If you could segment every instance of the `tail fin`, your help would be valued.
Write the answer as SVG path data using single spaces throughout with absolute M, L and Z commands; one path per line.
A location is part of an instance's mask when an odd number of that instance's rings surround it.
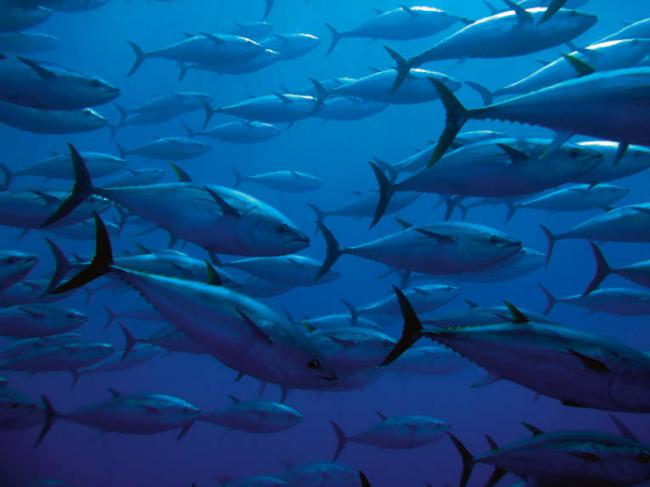
M 311 203 L 308 203 L 308 205 L 314 212 L 316 216 L 317 221 L 316 219 L 317 227 L 315 233 L 316 234 L 318 234 L 319 230 L 319 229 L 318 225 L 323 224 L 325 219 L 327 215 L 326 212 L 317 206 Z
M 192 139 L 196 137 L 197 133 L 190 127 L 187 124 L 183 123 L 182 124 L 182 125 L 186 133 L 188 138 Z
M 379 222 L 385 213 L 395 192 L 395 186 L 382 171 L 376 163 L 370 162 L 370 164 L 379 186 L 379 198 L 373 219 L 370 226 L 372 228 Z
M 215 113 L 217 113 L 218 109 L 214 109 L 209 102 L 203 100 L 202 105 L 203 103 L 203 108 L 205 115 L 203 124 L 202 129 L 206 129 Z
M 467 484 L 471 475 L 475 462 L 473 455 L 469 452 L 462 442 L 454 435 L 448 432 L 449 437 L 454 444 L 458 451 L 462 459 L 463 467 L 461 478 L 459 483 L 459 487 L 465 487 Z
M 400 54 L 396 51 L 388 46 L 384 46 L 384 48 L 391 57 L 396 63 L 395 68 L 397 72 L 396 77 L 393 83 L 391 90 L 392 93 L 396 93 L 406 79 L 409 74 L 411 68 L 413 67 L 411 61 L 406 59 Z
M 505 203 L 507 207 L 507 211 L 505 221 L 507 223 L 509 223 L 514 216 L 518 208 L 517 204 L 513 201 L 509 199 L 508 198 L 505 202 Z
M 335 451 L 333 456 L 332 461 L 336 461 L 336 460 L 340 455 L 347 444 L 348 439 L 340 427 L 335 421 L 331 420 L 330 423 L 336 435 L 337 443 Z
M 89 172 L 81 155 L 73 145 L 68 144 L 74 172 L 75 182 L 71 194 L 66 198 L 55 212 L 42 223 L 41 227 L 46 227 L 63 219 L 87 199 L 93 193 L 94 189 Z
M 95 254 L 90 264 L 65 283 L 50 291 L 49 294 L 61 294 L 79 288 L 105 274 L 108 273 L 113 262 L 113 257 L 112 248 L 109 235 L 105 226 L 99 215 L 95 211 L 94 216 L 96 231 L 96 245 Z
M 380 365 L 384 366 L 393 362 L 398 358 L 421 338 L 423 329 L 420 321 L 412 306 L 402 291 L 393 285 L 393 288 L 399 303 L 404 323 L 402 335 L 399 340 L 389 354 Z
M 452 144 L 456 136 L 462 128 L 469 118 L 469 112 L 461 103 L 451 90 L 442 82 L 434 78 L 429 78 L 437 92 L 446 110 L 446 123 L 445 128 L 435 148 L 428 166 L 429 168 L 436 163 L 445 153 Z
M 326 256 L 323 263 L 314 280 L 317 281 L 327 273 L 343 253 L 338 242 L 332 233 L 324 224 L 319 222 L 317 225 L 324 237 L 326 242 L 327 248 Z
M 491 105 L 494 100 L 494 95 L 489 89 L 482 85 L 476 82 L 471 81 L 467 81 L 466 84 L 477 92 L 482 99 L 484 105 Z
M 0 164 L 0 173 L 1 171 L 4 177 L 4 183 L 0 187 L 0 191 L 4 191 L 8 189 L 9 188 L 14 177 L 13 171 L 7 166 L 3 164 Z
M 71 383 L 70 390 L 74 390 L 80 379 L 81 375 L 81 374 L 78 369 L 76 370 L 71 370 L 70 372 L 72 379 Z
M 241 174 L 236 168 L 231 166 L 231 169 L 235 178 L 235 182 L 233 184 L 233 188 L 238 188 L 245 179 Z
M 119 104 L 115 103 L 114 106 L 118 110 L 120 118 L 116 125 L 108 125 L 110 133 L 110 140 L 113 141 L 117 133 L 125 124 L 128 117 L 128 113 L 126 109 L 125 109 Z
M 127 41 L 131 47 L 133 51 L 136 58 L 127 76 L 132 76 L 141 66 L 147 57 L 147 55 L 136 43 L 131 41 Z
M 316 113 L 322 106 L 329 94 L 325 87 L 324 87 L 322 83 L 317 80 L 312 78 L 310 80 L 314 87 L 316 91 L 316 102 L 312 111 L 312 113 Z
M 265 0 L 265 10 L 264 14 L 262 18 L 265 19 L 267 18 L 270 13 L 272 9 L 274 4 L 274 0 Z
M 104 308 L 106 312 L 107 317 L 106 321 L 104 325 L 104 330 L 110 328 L 114 321 L 119 318 L 119 314 L 114 311 L 108 306 L 104 306 Z
M 71 267 L 70 263 L 61 250 L 53 241 L 46 237 L 45 239 L 55 260 L 55 271 L 45 291 L 46 295 L 48 293 L 58 285 L 69 272 Z
M 566 4 L 567 0 L 553 0 L 549 6 L 546 11 L 543 15 L 539 22 L 541 24 L 547 21 L 556 13 Z
M 547 240 L 546 266 L 548 266 L 550 263 L 555 246 L 557 241 L 557 237 L 544 225 L 539 225 L 544 234 Z
M 330 24 L 326 22 L 326 26 L 332 35 L 332 39 L 329 47 L 326 53 L 326 57 L 330 55 L 335 49 L 339 42 L 343 36 L 339 31 Z
M 353 305 L 348 301 L 344 299 L 341 299 L 342 303 L 345 305 L 348 310 L 350 314 L 350 325 L 355 327 L 358 322 L 359 316 L 359 312 L 355 306 Z
M 122 356 L 122 360 L 125 360 L 132 351 L 138 340 L 134 337 L 130 330 L 122 323 L 118 323 L 124 335 L 125 339 L 125 348 Z
M 177 80 L 179 82 L 184 80 L 187 74 L 192 67 L 192 66 L 187 63 L 179 63 L 178 66 L 179 70 L 179 74 Z
M 52 427 L 56 421 L 60 416 L 60 414 L 54 407 L 51 401 L 48 396 L 42 394 L 41 398 L 44 406 L 45 411 L 45 420 L 43 426 L 34 446 L 37 447 L 41 444 Z
M 371 487 L 370 481 L 369 480 L 363 471 L 359 470 L 358 472 L 360 481 L 361 483 L 361 487 Z
M 589 242 L 596 262 L 596 271 L 594 277 L 585 290 L 583 294 L 586 296 L 599 287 L 602 282 L 613 272 L 601 250 L 594 242 Z
M 543 312 L 544 315 L 548 315 L 553 308 L 554 308 L 558 301 L 555 297 L 545 286 L 538 282 L 539 287 L 544 294 L 547 302 L 546 306 Z
M 116 143 L 116 148 L 121 159 L 125 159 L 126 158 L 128 154 L 126 150 L 121 145 Z

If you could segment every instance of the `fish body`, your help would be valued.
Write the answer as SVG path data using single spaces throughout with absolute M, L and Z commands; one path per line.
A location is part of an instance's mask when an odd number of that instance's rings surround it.
M 0 335 L 18 339 L 26 338 L 43 337 L 65 333 L 80 327 L 87 322 L 88 317 L 82 313 L 71 308 L 50 304 L 44 304 L 34 303 L 0 308 Z
M 544 210 L 554 212 L 573 212 L 588 211 L 596 209 L 608 209 L 621 199 L 628 195 L 629 189 L 609 184 L 599 184 L 595 186 L 591 186 L 586 184 L 573 185 L 544 194 L 540 196 L 530 198 L 515 205 L 519 208 L 524 208 Z
M 279 53 L 277 61 L 284 61 L 298 58 L 304 56 L 318 47 L 320 43 L 320 39 L 312 34 L 302 33 L 295 33 L 283 34 L 275 33 L 260 42 L 265 48 Z
M 58 38 L 48 34 L 40 33 L 8 32 L 0 32 L 0 52 L 21 55 L 54 50 L 61 46 L 62 42 Z
M 259 121 L 269 123 L 292 123 L 306 118 L 312 115 L 318 109 L 320 104 L 317 98 L 308 95 L 286 94 L 273 94 L 254 98 L 238 103 L 222 107 L 216 110 L 219 113 L 223 113 L 254 121 Z
M 47 159 L 23 169 L 14 172 L 12 176 L 27 176 L 42 177 L 48 179 L 53 179 L 74 180 L 74 175 L 72 169 L 70 156 L 67 154 L 55 154 Z M 86 162 L 91 176 L 97 178 L 111 175 L 121 170 L 126 168 L 126 160 L 122 158 L 108 154 L 92 152 L 83 152 L 82 156 Z
M 245 181 L 251 182 L 277 190 L 287 192 L 302 192 L 315 190 L 323 186 L 324 182 L 319 178 L 301 171 L 291 170 L 280 170 L 243 177 L 237 172 L 235 172 L 237 180 L 234 187 L 238 187 L 240 183 Z
M 193 133 L 196 136 L 208 137 L 231 143 L 244 144 L 260 143 L 274 138 L 282 134 L 282 130 L 274 125 L 267 123 L 252 121 L 236 121 L 223 124 Z
M 298 425 L 305 418 L 298 410 L 284 404 L 266 401 L 242 401 L 232 396 L 232 404 L 222 409 L 203 415 L 201 420 L 222 426 L 229 429 L 255 433 L 274 433 L 288 430 Z
M 122 157 L 133 155 L 149 159 L 164 160 L 186 160 L 200 157 L 208 153 L 211 149 L 210 145 L 196 140 L 180 137 L 168 137 L 155 140 L 144 145 L 130 150 L 120 150 Z
M 0 293 L 14 284 L 20 281 L 29 274 L 31 270 L 35 267 L 38 262 L 38 258 L 34 255 L 12 250 L 2 250 L 0 253 Z
M 262 257 L 242 259 L 223 263 L 222 266 L 239 270 L 260 278 L 292 286 L 310 286 L 318 284 L 314 279 L 318 270 L 320 267 L 320 263 L 314 259 L 304 256 L 293 254 L 291 255 L 275 257 Z M 338 273 L 331 272 L 322 278 L 322 282 L 326 283 L 334 280 L 340 277 Z
M 446 375 L 451 374 L 468 367 L 469 363 L 464 359 L 453 352 L 441 346 L 422 346 L 410 349 L 386 369 L 387 372 L 392 372 L 407 375 L 431 376 Z
M 44 110 L 16 105 L 0 100 L 0 123 L 4 124 L 17 129 L 38 134 L 66 134 L 93 131 L 107 126 L 107 120 L 102 116 L 90 108 L 86 108 L 78 110 Z

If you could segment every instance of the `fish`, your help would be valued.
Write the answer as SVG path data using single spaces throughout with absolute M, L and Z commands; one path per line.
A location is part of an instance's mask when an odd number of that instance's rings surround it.
M 327 217 L 369 218 L 373 216 L 375 211 L 377 198 L 377 192 L 366 193 L 356 192 L 354 194 L 355 198 L 349 202 L 328 210 L 324 210 L 310 202 L 309 207 L 313 210 L 317 217 L 318 222 L 323 223 Z M 404 193 L 397 193 L 390 201 L 386 210 L 386 214 L 393 214 L 399 212 L 413 203 L 420 197 L 420 194 L 403 192 Z
M 14 55 L 29 54 L 54 50 L 60 47 L 62 43 L 60 39 L 54 36 L 45 33 L 23 32 L 0 32 L 0 52 L 14 54 Z
M 95 229 L 93 223 L 90 221 L 84 221 L 79 223 L 72 225 L 50 229 L 49 231 L 59 238 L 81 241 L 93 240 L 95 236 Z M 107 222 L 106 225 L 108 232 L 113 236 L 119 236 L 121 230 L 120 226 L 114 223 Z
M 24 279 L 31 271 L 35 267 L 39 261 L 38 257 L 35 255 L 13 250 L 0 250 L 0 292 L 10 287 L 14 284 Z
M 24 8 L 20 6 L 5 5 L 0 13 L 0 32 L 14 32 L 29 29 L 43 23 L 51 17 L 53 13 L 50 9 L 39 6 L 35 8 Z
M 561 298 L 557 298 L 545 287 L 540 285 L 547 301 L 546 307 L 544 313 L 547 314 L 559 303 L 580 307 L 592 312 L 601 312 L 621 316 L 644 316 L 650 314 L 650 292 L 646 291 L 629 288 L 603 288 L 594 290 L 586 294 L 577 294 Z
M 348 96 L 333 96 L 326 99 L 319 111 L 313 115 L 324 120 L 333 120 L 344 121 L 361 120 L 375 115 L 385 110 L 388 106 L 388 104 L 360 98 Z
M 113 389 L 109 389 L 112 397 L 108 400 L 84 406 L 67 413 L 61 413 L 55 409 L 50 399 L 46 395 L 41 396 L 48 415 L 36 443 L 39 447 L 55 422 L 62 419 L 103 431 L 126 434 L 147 435 L 159 433 L 180 428 L 179 438 L 183 437 L 200 415 L 200 410 L 192 404 L 178 397 L 162 394 L 123 394 Z
M 275 433 L 288 430 L 300 424 L 305 417 L 297 410 L 285 404 L 274 402 L 256 400 L 250 401 L 243 401 L 235 396 L 229 395 L 231 404 L 225 408 L 201 415 L 200 420 L 227 428 L 227 429 L 259 434 L 264 433 Z
M 7 179 L 7 186 L 9 186 L 15 177 L 28 176 L 41 177 L 47 180 L 53 179 L 74 180 L 74 174 L 71 165 L 71 159 L 69 154 L 54 153 L 48 158 L 40 162 L 19 170 L 13 171 L 6 167 L 2 168 L 4 174 Z M 109 154 L 93 152 L 80 152 L 87 164 L 88 169 L 92 177 L 99 178 L 111 175 L 121 170 L 126 168 L 126 160 Z
M 503 233 L 485 226 L 465 223 L 448 222 L 422 226 L 414 226 L 369 242 L 349 247 L 341 248 L 331 231 L 320 222 L 319 227 L 327 243 L 327 255 L 316 278 L 322 277 L 342 255 L 349 254 L 382 263 L 392 268 L 434 275 L 464 273 L 487 269 L 507 259 L 519 251 L 522 246 L 521 242 Z
M 273 189 L 286 192 L 301 192 L 312 191 L 320 188 L 325 184 L 322 180 L 314 176 L 301 171 L 291 170 L 281 170 L 247 176 L 242 176 L 240 172 L 233 167 L 232 169 L 235 179 L 234 188 L 238 188 L 243 182 L 251 182 Z
M 286 123 L 291 124 L 309 117 L 320 109 L 325 99 L 326 93 L 322 89 L 317 97 L 312 96 L 287 93 L 277 93 L 253 98 L 234 104 L 208 110 L 204 126 L 208 124 L 214 113 L 222 113 L 253 121 L 259 121 L 267 123 Z
M 192 242 L 216 253 L 252 256 L 286 255 L 306 248 L 310 242 L 309 238 L 302 232 L 288 218 L 272 207 L 242 192 L 215 185 L 206 186 L 190 182 L 183 182 L 130 187 L 100 188 L 94 187 L 82 158 L 74 146 L 69 146 L 77 178 L 73 191 L 56 212 L 52 213 L 43 226 L 54 224 L 93 194 L 101 195 L 169 231 L 174 237 Z
M 26 229 L 36 229 L 41 227 L 46 218 L 54 212 L 64 200 L 64 193 L 50 193 L 35 191 L 5 191 L 0 193 L 0 225 Z M 110 203 L 104 197 L 92 196 L 70 214 L 52 225 L 53 228 L 76 224 L 91 218 L 93 211 L 103 212 L 108 209 Z
M 270 35 L 273 30 L 273 24 L 267 21 L 238 21 L 236 22 L 229 22 L 221 28 L 218 31 L 253 39 L 262 39 Z
M 145 338 L 135 338 L 125 326 L 122 324 L 121 328 L 127 337 L 127 342 L 136 344 L 141 343 L 147 345 L 151 345 L 162 348 L 170 352 L 178 352 L 196 355 L 203 355 L 207 353 L 204 347 L 189 338 L 186 334 L 179 330 L 174 326 L 170 326 L 163 328 L 149 336 Z
M 149 362 L 165 353 L 164 349 L 156 345 L 145 343 L 127 343 L 127 348 L 123 351 L 118 351 L 101 361 L 74 371 L 72 373 L 73 382 L 71 388 L 75 387 L 82 376 L 86 376 L 92 374 L 129 370 Z
M 540 485 L 634 485 L 642 483 L 650 479 L 650 468 L 647 460 L 650 456 L 650 449 L 639 441 L 626 427 L 622 427 L 629 436 L 622 436 L 594 431 L 568 431 L 548 432 L 528 423 L 521 424 L 532 433 L 531 437 L 500 446 L 491 437 L 486 435 L 490 450 L 480 455 L 473 455 L 455 435 L 449 435 L 461 456 L 463 467 L 460 484 L 464 487 L 467 483 L 476 464 L 488 464 L 494 467 L 491 481 L 496 482 L 508 472 Z
M 241 144 L 251 144 L 264 142 L 280 136 L 284 131 L 272 124 L 248 120 L 225 123 L 202 130 L 195 131 L 187 126 L 184 126 L 189 138 L 200 137 L 207 137 L 230 143 Z
M 309 329 L 321 329 L 344 328 L 350 326 L 362 327 L 377 330 L 381 330 L 382 326 L 373 321 L 363 317 L 354 317 L 350 313 L 346 314 L 331 314 L 309 318 L 304 318 L 299 322 Z
M 264 381 L 294 388 L 330 388 L 336 383 L 336 377 L 306 334 L 299 330 L 261 302 L 219 285 L 184 280 L 135 271 L 117 266 L 114 262 L 110 240 L 100 218 L 97 214 L 94 219 L 97 227 L 96 253 L 90 265 L 50 292 L 54 294 L 65 293 L 82 286 L 104 275 L 120 280 L 135 290 L 168 321 L 201 345 L 207 352 L 231 368 Z
M 338 463 L 318 462 L 303 464 L 292 466 L 282 473 L 278 474 L 278 477 L 286 482 L 289 487 L 298 487 L 316 485 L 320 487 L 359 487 L 361 484 L 358 470 L 352 467 Z
M 456 79 L 443 73 L 422 69 L 414 69 L 410 70 L 401 89 L 397 91 L 392 91 L 392 85 L 397 72 L 393 69 L 389 69 L 373 73 L 367 76 L 351 81 L 342 84 L 328 91 L 328 95 L 350 96 L 376 102 L 394 104 L 416 104 L 425 103 L 439 99 L 439 93 L 431 86 L 430 78 L 437 79 L 453 92 L 461 88 L 462 83 Z
M 72 308 L 46 303 L 34 303 L 0 308 L 0 336 L 10 337 L 15 339 L 42 337 L 60 334 L 79 328 L 88 321 L 88 316 Z
M 586 185 L 588 184 L 577 184 L 559 189 L 513 204 L 513 210 L 526 209 L 534 209 L 552 212 L 573 212 L 592 211 L 598 209 L 608 211 L 612 209 L 614 204 L 629 194 L 629 189 L 619 186 L 608 184 Z
M 461 291 L 459 287 L 445 284 L 425 284 L 409 288 L 403 292 L 409 299 L 419 314 L 423 314 L 431 312 L 451 302 L 459 295 Z M 364 316 L 372 320 L 380 323 L 387 320 L 392 320 L 395 316 L 399 317 L 401 313 L 398 301 L 393 293 L 383 299 L 369 304 L 362 307 L 356 307 L 347 302 L 352 318 L 352 322 L 355 322 L 357 316 Z
M 78 110 L 107 103 L 117 98 L 120 94 L 120 89 L 100 78 L 66 68 L 60 67 L 19 56 L 15 58 L 0 55 L 0 97 L 3 101 L 34 109 L 45 110 Z
M 158 168 L 148 168 L 136 169 L 127 167 L 123 172 L 105 182 L 107 187 L 119 187 L 142 186 L 148 186 L 158 183 L 164 176 L 164 171 Z
M 422 376 L 435 376 L 452 374 L 468 367 L 469 363 L 463 358 L 451 351 L 441 346 L 422 346 L 409 349 L 393 363 L 386 367 L 386 371 L 409 376 L 415 375 Z
M 389 365 L 423 336 L 430 338 L 483 368 L 493 377 L 508 380 L 539 393 L 561 401 L 564 406 L 589 408 L 613 411 L 641 412 L 650 409 L 650 383 L 647 378 L 650 374 L 650 357 L 621 343 L 568 327 L 531 322 L 523 313 L 511 304 L 507 304 L 512 314 L 512 320 L 502 324 L 448 328 L 424 328 L 407 300 L 397 287 L 395 292 L 400 300 L 405 324 L 402 336 L 382 364 Z
M 224 267 L 234 269 L 245 272 L 258 278 L 292 286 L 311 286 L 323 283 L 329 283 L 339 278 L 340 274 L 330 271 L 317 282 L 314 279 L 320 267 L 320 262 L 309 257 L 295 254 L 276 257 L 257 257 L 242 259 L 220 263 L 220 267 Z
M 446 328 L 462 327 L 469 325 L 477 326 L 486 325 L 493 325 L 512 321 L 513 317 L 510 310 L 506 305 L 494 306 L 481 306 L 471 300 L 467 300 L 468 308 L 464 311 L 438 316 L 431 320 L 424 320 L 423 324 L 434 324 L 439 327 Z M 546 324 L 554 324 L 546 316 L 524 308 L 518 308 L 528 319 L 530 322 Z
M 149 159 L 168 160 L 187 160 L 203 156 L 208 153 L 212 149 L 210 145 L 202 142 L 187 138 L 179 137 L 168 137 L 164 138 L 160 138 L 136 148 L 127 150 L 118 145 L 117 146 L 121 159 L 133 155 Z
M 550 261 L 556 244 L 559 240 L 574 239 L 584 239 L 602 242 L 650 242 L 650 203 L 640 203 L 616 208 L 591 218 L 567 231 L 556 234 L 552 233 L 546 226 L 540 225 L 548 243 L 547 258 L 547 266 Z
M 411 40 L 435 35 L 458 23 L 471 24 L 472 22 L 464 18 L 452 15 L 442 10 L 427 6 L 400 6 L 400 7 L 383 11 L 377 10 L 377 16 L 362 23 L 351 30 L 340 32 L 330 24 L 326 24 L 332 36 L 332 40 L 327 52 L 329 56 L 335 49 L 340 41 L 345 38 L 361 38 L 391 40 Z
M 450 425 L 445 421 L 426 416 L 407 416 L 387 417 L 382 412 L 377 412 L 380 422 L 367 430 L 351 436 L 347 436 L 335 421 L 329 421 L 337 437 L 337 445 L 333 457 L 333 462 L 338 458 L 347 444 L 351 442 L 361 444 L 374 446 L 386 449 L 410 449 L 419 448 L 430 444 L 444 437 L 445 433 L 450 430 Z
M 251 59 L 216 65 L 211 64 L 183 63 L 179 65 L 179 81 L 182 81 L 190 70 L 199 70 L 216 73 L 220 75 L 242 75 L 257 72 L 266 68 L 280 60 L 280 53 L 269 49 L 263 49 L 261 52 Z
M 0 100 L 0 123 L 20 130 L 38 134 L 67 134 L 94 131 L 107 126 L 107 119 L 92 109 L 88 108 L 77 110 L 44 110 L 16 105 Z
M 650 38 L 650 18 L 645 18 L 624 26 L 622 29 L 600 40 L 600 42 L 605 42 L 622 39 L 645 39 Z
M 42 5 L 55 11 L 60 12 L 79 12 L 97 9 L 107 4 L 111 0 L 38 0 L 35 2 L 31 2 L 35 5 Z M 28 4 L 30 0 L 27 1 Z
M 314 35 L 306 33 L 275 33 L 270 35 L 265 39 L 261 40 L 259 43 L 267 49 L 278 53 L 277 61 L 285 61 L 295 59 L 304 56 L 318 47 L 320 43 L 320 39 Z
M 126 109 L 119 105 L 115 105 L 120 114 L 120 119 L 117 125 L 113 129 L 113 134 L 124 127 L 157 124 L 172 120 L 180 115 L 204 109 L 204 107 L 212 101 L 212 96 L 208 94 L 198 92 L 180 91 L 169 94 L 157 96 L 143 104 L 130 109 Z
M 601 153 L 585 147 L 567 144 L 545 155 L 553 141 L 545 139 L 509 139 L 494 139 L 463 146 L 448 153 L 432 167 L 424 167 L 400 182 L 392 182 L 375 163 L 370 163 L 379 186 L 379 199 L 372 225 L 378 223 L 393 194 L 399 191 L 427 192 L 450 195 L 494 197 L 514 197 L 532 194 L 570 182 L 602 163 L 604 159 Z M 467 174 L 471 170 L 474 177 L 468 179 Z
M 134 52 L 135 60 L 127 76 L 135 74 L 147 59 L 160 58 L 182 63 L 193 63 L 211 66 L 219 66 L 231 63 L 250 60 L 265 49 L 262 45 L 248 38 L 226 34 L 218 34 L 203 33 L 188 37 L 181 41 L 146 53 L 137 43 L 130 41 L 128 42 Z
M 477 20 L 438 42 L 431 48 L 409 59 L 405 58 L 387 46 L 387 51 L 396 63 L 397 74 L 393 86 L 394 91 L 398 90 L 412 68 L 416 68 L 430 62 L 452 59 L 487 58 L 500 58 L 526 55 L 566 43 L 586 32 L 597 23 L 597 16 L 575 10 L 561 9 L 551 19 L 547 19 L 548 8 L 533 8 L 527 9 L 509 0 L 503 0 L 510 10 Z
M 600 152 L 605 158 L 604 162 L 595 167 L 587 173 L 575 179 L 574 182 L 579 182 L 594 185 L 600 183 L 621 179 L 633 175 L 637 174 L 650 168 L 650 149 L 641 146 L 629 145 L 626 150 L 624 155 L 620 158 L 620 143 L 608 141 L 589 140 L 578 142 L 579 146 L 586 147 Z
M 589 294 L 599 287 L 604 280 L 611 275 L 615 275 L 633 282 L 646 288 L 650 288 L 650 260 L 646 260 L 633 264 L 621 267 L 613 267 L 609 264 L 600 248 L 595 243 L 590 242 L 591 249 L 596 263 L 596 268 L 594 276 L 592 280 L 584 291 L 585 296 Z
M 0 388 L 0 430 L 5 431 L 19 430 L 28 429 L 42 423 L 44 418 L 45 410 L 38 402 L 26 395 L 5 385 Z
M 33 373 L 59 371 L 71 372 L 75 370 L 103 360 L 114 352 L 114 347 L 106 342 L 94 341 L 72 334 L 60 334 L 46 337 L 28 338 L 14 341 L 0 351 L 0 369 Z
M 647 87 L 650 83 L 650 68 L 632 68 L 591 74 L 477 109 L 467 110 L 445 85 L 435 80 L 431 81 L 438 90 L 447 112 L 447 124 L 434 153 L 431 163 L 437 162 L 453 141 L 455 135 L 469 119 L 490 119 L 523 123 L 545 127 L 558 132 L 556 143 L 566 141 L 570 135 L 579 134 L 620 142 L 618 161 L 628 145 L 633 144 L 645 145 L 650 144 L 650 136 L 641 128 L 647 115 L 644 111 Z M 610 116 L 617 116 L 617 124 L 610 123 Z M 564 110 L 568 106 L 572 107 L 570 111 Z
M 568 58 L 563 56 L 555 60 L 524 78 L 494 92 L 493 96 L 499 96 L 523 94 L 534 91 L 581 76 L 572 64 L 571 59 L 580 61 L 586 64 L 596 71 L 600 72 L 634 67 L 650 53 L 650 38 L 648 39 L 621 39 L 592 44 L 581 49 L 570 53 Z

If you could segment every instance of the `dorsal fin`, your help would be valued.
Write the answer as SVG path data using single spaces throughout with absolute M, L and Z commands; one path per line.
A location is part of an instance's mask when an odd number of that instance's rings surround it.
M 496 442 L 490 435 L 486 434 L 484 435 L 490 449 L 490 450 L 494 451 L 499 449 L 498 445 Z
M 518 164 L 526 161 L 530 159 L 530 156 L 523 152 L 510 146 L 511 145 L 500 143 L 495 144 L 504 151 L 503 152 L 509 156 L 513 164 Z
M 108 391 L 111 395 L 114 398 L 118 397 L 122 395 L 122 393 L 113 388 L 110 387 L 106 389 L 108 390 Z
M 223 286 L 223 281 L 213 265 L 209 261 L 205 261 L 207 273 L 207 283 L 212 285 L 219 286 Z
M 225 216 L 237 217 L 241 217 L 241 215 L 235 208 L 225 201 L 225 199 L 221 197 L 218 193 L 206 185 L 205 188 L 206 190 L 217 204 L 218 204 L 222 211 Z
M 567 61 L 571 67 L 575 70 L 578 75 L 578 77 L 582 77 L 590 75 L 596 72 L 594 68 L 585 61 L 574 56 L 570 54 L 562 55 Z
M 639 442 L 638 438 L 618 417 L 612 414 L 609 414 L 610 419 L 613 421 L 617 429 L 622 436 L 628 439 Z
M 521 422 L 522 426 L 528 430 L 533 436 L 537 436 L 541 435 L 545 432 L 544 431 L 537 427 L 531 424 L 526 422 Z
M 265 332 L 265 331 L 256 324 L 244 311 L 237 307 L 236 311 L 248 326 L 252 332 L 255 336 L 270 344 L 273 343 L 269 336 Z
M 529 319 L 524 313 L 511 303 L 508 301 L 504 301 L 505 306 L 507 307 L 511 315 L 511 321 L 516 324 L 522 324 L 529 323 Z
M 530 13 L 524 8 L 521 5 L 517 4 L 511 0 L 503 0 L 507 7 L 514 11 L 518 18 L 520 23 L 524 23 L 532 22 L 534 19 L 531 13 Z
M 472 300 L 468 299 L 465 299 L 466 304 L 468 305 L 469 309 L 475 309 L 480 307 L 477 303 Z
M 278 92 L 274 92 L 274 95 L 280 100 L 284 103 L 291 103 L 293 102 L 289 97 L 284 94 Z
M 238 404 L 242 401 L 239 398 L 231 394 L 231 395 L 228 396 L 231 401 L 235 404 Z
M 381 411 L 377 410 L 376 413 L 379 417 L 381 421 L 385 421 L 387 418 L 387 416 L 383 413 Z
M 192 182 L 192 179 L 187 172 L 178 166 L 174 163 L 170 161 L 168 163 L 176 176 L 179 182 Z
M 17 59 L 37 73 L 42 79 L 53 79 L 57 78 L 57 74 L 34 61 L 17 55 Z
M 415 225 L 401 218 L 397 217 L 395 220 L 404 230 L 411 228 Z

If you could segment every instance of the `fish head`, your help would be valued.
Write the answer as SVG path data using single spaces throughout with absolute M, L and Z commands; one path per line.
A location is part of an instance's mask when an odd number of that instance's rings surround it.
M 0 251 L 0 279 L 5 277 L 26 275 L 38 262 L 38 258 L 34 255 L 29 254 L 17 251 Z
M 271 336 L 272 346 L 275 352 L 268 362 L 267 371 L 274 375 L 278 383 L 290 387 L 317 389 L 336 387 L 337 375 L 315 342 L 307 335 L 293 325 L 279 325 L 274 327 L 275 333 Z
M 275 209 L 261 204 L 255 214 L 249 213 L 240 228 L 240 237 L 247 247 L 255 250 L 258 256 L 272 256 L 292 254 L 310 246 L 310 238 L 302 231 L 288 218 Z
M 545 25 L 559 35 L 566 36 L 576 37 L 585 32 L 595 25 L 599 21 L 596 15 L 576 10 L 565 9 L 561 9 L 543 25 Z
M 468 232 L 469 239 L 468 246 L 471 247 L 472 258 L 478 265 L 482 264 L 492 265 L 503 261 L 520 252 L 523 246 L 522 242 L 515 238 L 495 229 L 485 227 L 477 232 Z
M 57 308 L 51 307 L 52 312 L 50 316 L 54 323 L 57 327 L 63 327 L 67 329 L 71 329 L 80 327 L 88 321 L 88 316 L 72 308 Z
M 0 390 L 0 423 L 19 419 L 19 418 L 39 412 L 39 408 L 37 404 L 26 396 L 7 388 Z
M 199 408 L 185 400 L 175 397 L 167 399 L 171 399 L 167 407 L 171 418 L 174 418 L 175 422 L 182 423 L 187 423 L 193 421 L 198 418 L 201 413 Z
M 581 167 L 584 167 L 585 171 L 588 171 L 603 163 L 605 159 L 603 154 L 599 151 L 586 146 L 574 144 L 565 144 L 556 151 L 554 155 L 560 165 L 569 165 Z
M 93 128 L 102 128 L 108 123 L 107 119 L 94 110 L 89 108 L 87 108 L 80 111 L 80 117 L 83 124 L 88 127 Z
M 115 99 L 120 95 L 120 89 L 108 82 L 100 78 L 82 75 L 77 76 L 74 90 L 75 92 L 81 100 L 92 100 L 94 104 L 103 104 Z

